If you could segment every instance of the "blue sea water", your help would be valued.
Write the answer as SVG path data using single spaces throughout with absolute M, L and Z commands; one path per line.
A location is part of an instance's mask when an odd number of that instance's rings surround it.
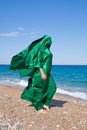
M 51 73 L 56 83 L 57 87 L 57 93 L 64 94 L 74 97 L 82 99 L 87 101 L 87 65 L 54 65 L 53 64 Z M 13 71 L 9 70 L 9 65 L 0 65 L 0 85 L 6 85 L 19 87 L 23 87 L 23 88 L 27 86 L 28 82 L 27 80 L 29 77 L 20 78 L 20 76 L 18 72 L 17 71 Z

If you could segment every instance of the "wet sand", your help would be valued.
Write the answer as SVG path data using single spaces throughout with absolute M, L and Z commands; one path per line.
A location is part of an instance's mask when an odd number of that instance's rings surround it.
M 36 111 L 32 105 L 28 102 L 24 100 L 20 99 L 21 92 L 24 90 L 21 88 L 5 86 L 0 85 L 0 130 L 87 130 L 87 102 L 85 102 L 71 98 L 66 97 L 62 95 L 55 94 L 51 102 L 50 107 L 51 107 L 49 112 L 42 114 Z

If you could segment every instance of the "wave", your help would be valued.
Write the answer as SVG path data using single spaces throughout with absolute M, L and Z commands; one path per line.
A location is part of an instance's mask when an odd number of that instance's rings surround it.
M 63 89 L 57 88 L 57 91 L 55 92 L 62 94 L 67 95 L 81 99 L 86 100 L 87 100 L 87 93 L 83 92 L 80 92 L 76 91 L 78 92 L 67 91 Z
M 23 88 L 27 86 L 28 84 L 28 80 L 24 79 L 12 78 L 0 78 L 0 83 L 1 85 L 5 85 L 17 87 L 22 87 Z M 87 93 L 85 92 L 76 91 L 66 90 L 59 88 L 58 87 L 56 92 L 62 94 L 67 95 L 78 98 L 85 100 L 87 100 Z
M 27 86 L 28 85 L 28 81 L 27 80 L 12 78 L 14 79 L 10 78 L 6 78 L 4 79 L 0 79 L 0 84 L 3 85 L 13 86 L 17 87 L 15 86 L 19 87 L 23 87 L 23 88 Z

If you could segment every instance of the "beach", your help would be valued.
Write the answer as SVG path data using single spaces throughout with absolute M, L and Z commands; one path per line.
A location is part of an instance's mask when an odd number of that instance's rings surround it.
M 35 110 L 31 103 L 21 99 L 20 96 L 23 90 L 23 88 L 14 87 L 8 86 L 0 85 L 0 130 L 87 130 L 87 102 L 85 102 L 78 100 L 72 98 L 66 97 L 62 95 L 55 94 L 50 104 L 50 111 L 46 113 L 39 113 L 39 112 Z

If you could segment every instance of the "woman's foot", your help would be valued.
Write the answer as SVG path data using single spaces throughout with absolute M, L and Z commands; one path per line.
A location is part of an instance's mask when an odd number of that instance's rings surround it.
M 39 113 L 46 113 L 46 110 L 42 109 L 38 110 Z
M 49 106 L 44 105 L 43 108 L 44 110 L 49 111 L 50 110 Z

